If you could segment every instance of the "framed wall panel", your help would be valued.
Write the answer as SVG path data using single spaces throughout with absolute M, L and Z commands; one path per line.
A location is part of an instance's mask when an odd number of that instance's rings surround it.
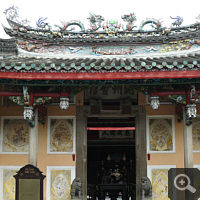
M 171 168 L 176 168 L 176 165 L 151 165 L 147 166 L 147 175 L 150 180 L 151 180 L 152 188 L 152 199 L 155 200 L 169 200 L 168 197 L 168 170 Z
M 152 154 L 153 153 L 175 153 L 175 133 L 174 116 L 170 115 L 165 115 L 159 116 L 161 115 L 157 116 L 147 116 L 146 124 L 147 130 L 147 152 Z
M 75 154 L 75 149 L 76 139 L 75 134 L 76 136 L 76 121 L 74 116 L 63 116 L 65 117 L 57 116 L 49 116 L 48 119 L 48 137 L 47 150 L 48 154 Z
M 71 200 L 70 192 L 71 188 L 71 184 L 73 181 L 75 177 L 75 166 L 47 166 L 47 181 L 46 194 L 47 200 Z
M 15 198 L 15 180 L 13 176 L 22 166 L 0 166 L 0 199 L 5 200 L 14 200 Z
M 200 116 L 195 117 L 197 118 L 193 118 L 192 128 L 193 144 L 193 152 L 200 152 Z
M 24 119 L 20 116 L 12 117 L 14 116 L 9 116 L 3 117 L 5 116 L 1 117 L 1 141 L 0 152 L 3 154 L 28 154 L 29 150 L 29 128 L 28 121 Z

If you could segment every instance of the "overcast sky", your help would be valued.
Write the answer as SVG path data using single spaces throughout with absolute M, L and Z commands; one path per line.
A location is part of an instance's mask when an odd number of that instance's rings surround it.
M 60 20 L 68 21 L 73 20 L 79 20 L 84 23 L 86 30 L 89 23 L 87 19 L 89 12 L 93 12 L 96 14 L 101 15 L 107 20 L 112 18 L 122 22 L 121 16 L 125 14 L 129 14 L 132 12 L 136 13 L 137 19 L 135 24 L 139 26 L 142 21 L 147 18 L 151 18 L 160 19 L 163 21 L 163 26 L 171 27 L 169 26 L 173 21 L 170 16 L 174 17 L 179 16 L 183 17 L 183 25 L 193 24 L 197 21 L 196 17 L 200 14 L 200 1 L 198 0 L 183 1 L 177 0 L 136 0 L 138 1 L 130 0 L 66 0 L 56 0 L 52 1 L 48 0 L 35 0 L 31 1 L 25 0 L 7 0 L 5 1 L 1 0 L 0 7 L 0 22 L 7 26 L 8 26 L 7 22 L 5 17 L 4 10 L 10 6 L 14 5 L 18 6 L 19 10 L 19 14 L 21 18 L 26 18 L 30 21 L 32 26 L 36 26 L 36 21 L 41 17 L 49 17 L 46 21 L 52 25 L 57 24 L 61 25 Z M 0 26 L 0 37 L 3 38 L 8 38 L 8 37 Z

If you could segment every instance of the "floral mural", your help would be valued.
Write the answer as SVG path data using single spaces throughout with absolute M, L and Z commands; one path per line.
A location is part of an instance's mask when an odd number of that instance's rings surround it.
M 152 199 L 155 200 L 168 200 L 168 169 L 152 169 L 151 172 L 152 188 Z
M 70 200 L 71 198 L 70 192 L 71 188 L 71 179 L 73 175 L 72 172 L 73 174 L 72 170 L 68 169 L 53 169 L 51 170 L 50 171 L 50 200 Z
M 146 120 L 148 121 L 147 127 L 148 133 L 147 132 L 148 138 L 147 137 L 148 145 L 148 151 L 152 152 L 150 153 L 157 152 L 162 152 L 166 151 L 169 152 L 173 152 L 175 151 L 174 142 L 174 127 L 173 129 L 174 124 L 173 119 L 170 117 L 166 117 L 162 116 L 164 117 L 150 117 Z
M 74 119 L 72 118 L 51 118 L 50 116 L 49 121 L 49 153 L 57 153 L 61 152 L 66 153 L 73 153 L 74 149 Z
M 193 121 L 192 127 L 193 143 L 193 151 L 200 151 L 200 118 L 194 118 Z
M 3 200 L 14 200 L 15 198 L 15 180 L 13 176 L 18 170 L 3 170 Z
M 27 120 L 16 118 L 2 118 L 2 127 L 1 131 L 2 137 L 2 152 L 8 153 L 15 152 L 28 152 L 29 148 L 29 128 Z

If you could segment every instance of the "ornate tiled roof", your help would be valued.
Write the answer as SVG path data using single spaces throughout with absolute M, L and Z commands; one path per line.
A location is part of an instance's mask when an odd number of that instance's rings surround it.
M 63 58 L 55 58 L 35 57 L 21 56 L 9 58 L 1 59 L 0 62 L 0 71 L 12 71 L 35 72 L 60 72 L 64 73 L 73 72 L 80 72 L 84 73 L 89 72 L 99 72 L 103 73 L 110 72 L 121 72 L 152 71 L 169 71 L 173 70 L 177 71 L 188 70 L 199 70 L 200 66 L 200 53 L 195 53 L 197 54 L 177 56 L 158 57 L 150 58 L 152 57 L 140 58 L 87 58 L 73 58 L 69 59 Z
M 28 27 L 15 23 L 16 27 L 14 28 L 8 28 L 4 26 L 4 30 L 9 36 L 19 38 L 17 39 L 36 40 L 42 42 L 48 43 L 61 44 L 82 44 L 89 43 L 89 44 L 93 43 L 97 44 L 102 43 L 106 44 L 107 43 L 143 44 L 148 43 L 167 43 L 171 41 L 186 39 L 195 38 L 199 36 L 200 32 L 199 28 L 200 24 L 198 23 L 187 26 L 163 30 L 164 29 L 147 31 L 146 30 L 122 31 L 115 31 L 93 32 L 89 31 L 79 32 L 63 31 L 58 33 L 57 31 L 50 31 L 47 29 L 37 29 Z M 11 20 L 8 20 L 10 24 L 13 23 Z
M 4 54 L 11 53 L 15 53 L 18 51 L 17 47 L 16 40 L 15 38 L 10 38 L 12 39 L 0 39 L 0 53 L 6 55 Z
M 96 59 L 88 58 L 76 58 L 72 59 L 58 58 L 48 58 L 26 57 L 23 56 L 19 57 L 5 58 L 0 60 L 0 71 L 1 75 L 8 72 L 11 73 L 10 75 L 7 74 L 7 77 L 14 78 L 17 76 L 22 79 L 27 79 L 25 78 L 32 77 L 29 79 L 72 79 L 76 80 L 85 79 L 112 79 L 137 79 L 160 78 L 191 78 L 191 76 L 198 78 L 200 78 L 200 53 L 196 53 L 196 54 L 184 56 L 159 57 L 151 58 L 123 58 L 119 59 L 113 58 L 108 58 L 104 59 L 100 58 Z M 16 73 L 14 77 L 11 74 L 15 72 Z M 180 72 L 183 72 L 182 77 Z M 1 77 L 5 79 L 5 76 Z
M 53 30 L 50 24 L 44 23 L 45 19 L 41 18 L 37 21 L 37 28 L 22 25 L 17 16 L 7 16 L 8 22 L 11 28 L 3 27 L 7 34 L 16 38 L 17 47 L 19 50 L 19 55 L 15 57 L 0 59 L 0 78 L 6 79 L 41 80 L 116 80 L 125 79 L 129 80 L 138 79 L 183 78 L 200 78 L 200 24 L 197 23 L 187 26 L 178 27 L 182 22 L 182 18 L 178 16 L 178 23 L 169 28 L 162 27 L 160 20 L 148 19 L 144 21 L 138 30 L 134 30 L 135 13 L 128 14 L 121 17 L 128 25 L 124 27 L 114 20 L 102 24 L 103 17 L 99 15 L 90 14 L 89 18 L 91 26 L 87 31 L 83 24 L 79 21 L 62 22 L 62 26 L 55 25 L 57 29 Z M 141 29 L 147 24 L 153 25 L 153 30 L 147 31 Z M 78 26 L 82 30 L 78 31 L 66 29 L 74 25 Z M 11 11 L 16 8 L 10 7 Z
M 38 27 L 32 27 L 24 24 L 29 22 L 26 20 L 20 20 L 18 14 L 18 10 L 14 5 L 5 10 L 5 12 L 10 28 L 4 27 L 6 33 L 17 40 L 17 47 L 21 55 L 30 55 L 35 57 L 39 55 L 47 57 L 59 57 L 64 59 L 62 66 L 57 66 L 57 61 L 52 61 L 51 65 L 61 69 L 70 71 L 72 69 L 76 71 L 83 70 L 96 70 L 96 68 L 103 70 L 108 70 L 114 67 L 113 70 L 118 69 L 128 70 L 130 65 L 134 70 L 138 70 L 142 67 L 152 69 L 155 67 L 162 68 L 162 64 L 155 64 L 155 61 L 150 62 L 146 61 L 143 62 L 138 61 L 139 58 L 158 57 L 172 55 L 169 53 L 173 53 L 173 56 L 186 53 L 184 51 L 192 52 L 193 53 L 200 50 L 200 23 L 197 23 L 185 26 L 180 26 L 183 21 L 182 17 L 177 16 L 175 22 L 171 24 L 171 28 L 163 27 L 161 21 L 156 19 L 148 18 L 141 23 L 140 27 L 136 31 L 134 23 L 136 20 L 135 12 L 121 17 L 126 25 L 126 26 L 115 20 L 111 20 L 104 22 L 104 18 L 91 12 L 89 16 L 90 28 L 86 29 L 81 21 L 74 20 L 66 22 L 63 20 L 61 25 L 54 25 L 55 29 L 48 23 L 45 22 L 46 18 L 40 18 L 36 23 Z M 55 70 L 51 66 L 44 65 L 36 67 L 39 70 Z M 148 24 L 152 26 L 152 30 L 143 30 L 143 27 Z M 174 60 L 169 64 L 164 61 L 164 67 L 170 66 L 172 62 L 179 62 Z M 182 64 L 176 64 L 172 66 L 180 68 Z M 79 27 L 78 31 L 74 29 L 74 26 Z M 113 55 L 117 61 L 111 60 Z M 103 60 L 101 63 L 101 59 L 106 60 L 106 64 Z M 19 70 L 24 67 L 18 66 Z M 108 66 L 110 62 L 113 66 Z M 72 62 L 74 58 L 76 63 Z M 69 62 L 65 60 L 69 58 Z M 76 68 L 72 67 L 76 64 Z M 107 55 L 107 58 L 102 57 Z M 143 67 L 139 66 L 142 63 Z M 160 54 L 167 54 L 165 55 L 158 55 Z M 130 61 L 123 61 L 130 59 Z M 77 61 L 77 56 L 79 60 Z M 63 67 L 68 66 L 68 68 Z

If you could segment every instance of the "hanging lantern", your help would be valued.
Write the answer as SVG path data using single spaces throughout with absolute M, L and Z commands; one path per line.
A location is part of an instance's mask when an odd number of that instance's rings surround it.
M 34 112 L 33 111 L 33 107 L 31 106 L 26 106 L 28 107 L 24 107 L 24 113 L 23 111 L 24 119 L 31 120 L 33 119 Z
M 159 96 L 151 96 L 151 102 L 150 106 L 155 110 L 157 110 L 160 105 Z
M 65 97 L 61 97 L 60 100 L 60 107 L 62 110 L 66 110 L 69 106 L 69 98 Z
M 196 118 L 196 104 L 190 104 L 186 105 L 186 125 L 188 125 L 188 126 L 192 124 L 192 120 L 195 116 Z
M 186 106 L 186 117 L 189 118 L 195 118 L 196 116 L 196 104 L 189 104 L 187 105 Z

